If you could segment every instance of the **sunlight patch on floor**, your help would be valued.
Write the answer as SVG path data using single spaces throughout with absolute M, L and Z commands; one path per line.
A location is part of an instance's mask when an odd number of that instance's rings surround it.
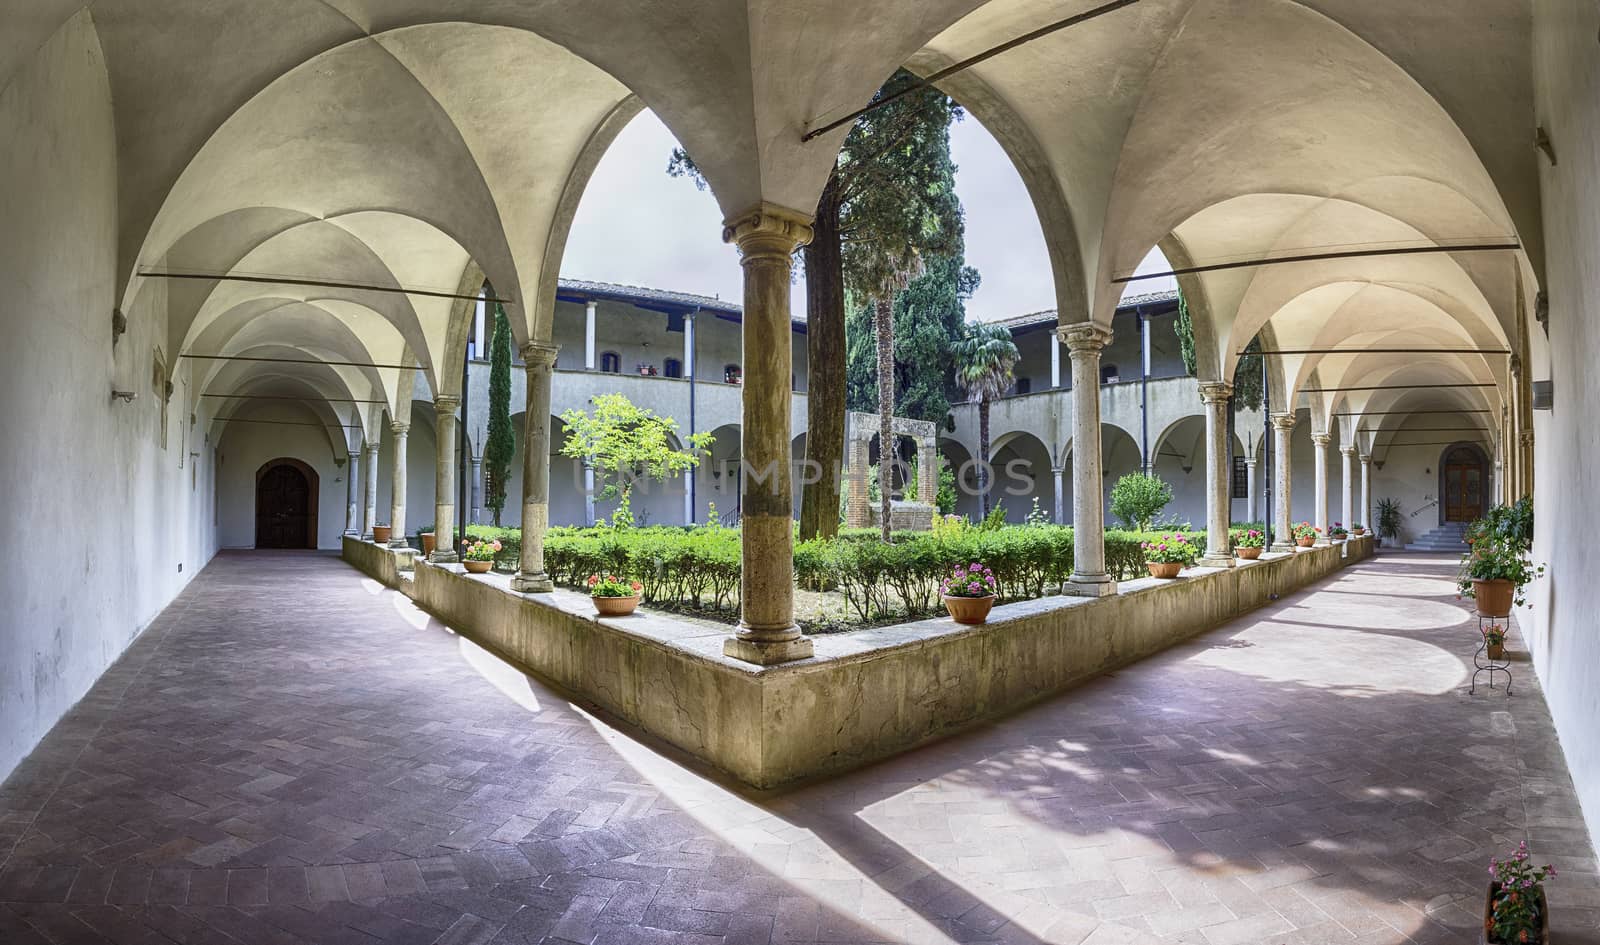
M 1357 697 L 1404 693 L 1431 695 L 1447 693 L 1465 682 L 1465 668 L 1459 658 L 1437 646 L 1412 639 L 1338 627 L 1262 622 L 1233 636 L 1253 645 L 1247 648 L 1211 648 L 1195 654 L 1190 660 L 1224 670 L 1270 682 L 1295 684 Z M 1302 608 L 1294 607 L 1280 613 L 1286 619 Z
M 521 707 L 535 713 L 542 711 L 542 707 L 529 678 L 525 673 L 502 660 L 497 656 L 463 636 L 458 636 L 458 650 L 464 661 L 482 678 Z

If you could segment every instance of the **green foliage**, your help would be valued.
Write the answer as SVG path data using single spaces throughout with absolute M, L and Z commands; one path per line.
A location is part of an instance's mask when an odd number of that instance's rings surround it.
M 496 526 L 500 523 L 502 512 L 507 498 L 506 486 L 515 449 L 514 431 L 510 420 L 511 368 L 511 334 L 509 322 L 500 303 L 494 303 L 494 327 L 491 341 L 489 391 L 489 408 L 487 434 L 484 446 L 485 505 L 492 510 Z
M 1009 329 L 997 324 L 976 322 L 967 325 L 953 348 L 955 364 L 955 383 L 972 398 L 980 402 L 996 400 L 1014 384 L 1014 369 L 1020 356 Z
M 1260 410 L 1263 403 L 1263 359 L 1260 353 L 1259 337 L 1254 337 L 1246 346 L 1234 370 L 1234 402 L 1238 407 L 1249 410 Z M 1196 375 L 1198 366 L 1194 334 L 1194 324 L 1186 301 L 1180 290 L 1178 315 L 1175 321 L 1175 331 L 1178 337 L 1180 351 L 1187 373 L 1192 376 Z
M 1399 538 L 1402 521 L 1402 510 L 1400 502 L 1393 498 L 1383 498 L 1378 500 L 1376 507 L 1376 526 L 1378 537 L 1386 539 L 1395 539 Z
M 1025 519 L 1026 525 L 1035 526 L 1052 524 L 1051 516 L 1042 509 L 1039 497 L 1035 496 L 1032 500 L 1032 506 Z
M 1181 532 L 1175 532 L 1155 535 L 1140 543 L 1147 563 L 1179 563 L 1186 567 L 1192 566 L 1201 554 L 1201 544 L 1195 537 Z
M 630 497 L 636 477 L 648 476 L 658 481 L 694 469 L 700 461 L 699 453 L 709 449 L 714 439 L 710 433 L 691 434 L 686 439 L 687 450 L 675 449 L 668 437 L 676 436 L 677 424 L 673 418 L 656 415 L 653 410 L 638 407 L 622 394 L 603 394 L 592 399 L 593 413 L 578 409 L 567 410 L 560 416 L 569 434 L 560 449 L 563 456 L 587 461 L 594 470 L 597 484 L 603 484 L 599 494 L 601 498 L 618 500 L 618 507 L 613 516 L 613 524 L 623 528 L 631 525 Z
M 1148 530 L 1151 522 L 1173 499 L 1171 486 L 1153 474 L 1131 473 L 1121 477 L 1112 489 L 1110 511 L 1131 528 L 1140 531 Z
M 1481 540 L 1486 539 L 1502 542 L 1520 554 L 1525 554 L 1531 551 L 1533 535 L 1533 509 L 1531 496 L 1527 496 L 1510 505 L 1501 505 L 1490 510 L 1485 516 L 1469 526 L 1464 537 L 1468 544 L 1475 544 Z
M 1006 514 L 1002 503 L 997 503 L 993 509 L 985 516 L 978 526 L 980 531 L 995 531 L 1006 527 Z
M 1175 327 L 1179 342 L 1181 359 L 1189 376 L 1197 376 L 1197 362 L 1193 326 L 1186 300 L 1180 291 L 1178 299 L 1178 310 Z
M 1262 548 L 1266 545 L 1265 532 L 1253 522 L 1245 527 L 1230 528 L 1230 537 L 1232 545 L 1237 548 Z
M 503 543 L 496 539 L 471 541 L 467 544 L 462 554 L 463 560 L 478 561 L 495 561 L 497 557 L 504 549 Z
M 1542 891 L 1544 882 L 1556 876 L 1556 868 L 1549 864 L 1535 868 L 1530 862 L 1526 841 L 1522 841 L 1514 854 L 1493 860 L 1489 872 L 1492 878 L 1490 894 L 1490 911 L 1485 930 L 1497 943 L 1539 942 L 1539 930 L 1546 922 L 1540 913 L 1547 903 Z
M 962 336 L 965 316 L 964 302 L 978 286 L 978 274 L 958 256 L 928 256 L 924 272 L 895 297 L 894 309 L 894 351 L 895 415 L 940 423 L 949 412 L 955 389 L 952 380 L 955 368 L 953 345 Z M 872 304 L 851 307 L 846 314 L 847 404 L 850 410 L 878 412 L 877 363 Z
M 1545 572 L 1545 565 L 1533 565 L 1527 556 L 1532 544 L 1533 515 L 1531 497 L 1525 497 L 1514 504 L 1498 506 L 1468 527 L 1465 535 L 1470 549 L 1463 559 L 1458 576 L 1458 586 L 1463 596 L 1474 597 L 1473 581 L 1506 580 L 1515 585 L 1515 605 L 1525 607 L 1524 587 Z

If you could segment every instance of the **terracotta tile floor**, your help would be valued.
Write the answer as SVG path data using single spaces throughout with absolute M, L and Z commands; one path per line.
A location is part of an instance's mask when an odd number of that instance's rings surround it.
M 219 556 L 0 789 L 0 943 L 460 943 L 1077 942 L 1268 943 L 1475 942 L 1488 857 L 1527 836 L 1538 856 L 1566 868 L 1550 891 L 1560 943 L 1600 943 L 1600 878 L 1536 678 L 1520 663 L 1514 693 L 1466 690 L 1474 626 L 1452 593 L 1448 560 L 1389 554 L 1175 649 L 1011 718 L 845 777 L 775 796 L 744 797 L 614 730 L 442 628 L 406 601 L 329 557 L 290 553 Z

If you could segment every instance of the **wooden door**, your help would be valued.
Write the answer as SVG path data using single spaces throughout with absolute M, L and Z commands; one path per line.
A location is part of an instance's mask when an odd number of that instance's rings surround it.
M 304 474 L 291 465 L 283 464 L 272 467 L 259 478 L 257 487 L 256 532 L 256 547 L 261 548 L 307 548 L 312 546 L 310 540 L 310 485 Z
M 1474 451 L 1458 447 L 1446 456 L 1443 470 L 1445 518 L 1446 522 L 1471 522 L 1483 516 L 1484 468 L 1481 459 Z

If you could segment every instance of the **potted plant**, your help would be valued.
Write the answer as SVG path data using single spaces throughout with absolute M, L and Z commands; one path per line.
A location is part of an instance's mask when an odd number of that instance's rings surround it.
M 502 544 L 497 540 L 479 540 L 468 542 L 462 555 L 462 561 L 465 568 L 468 573 L 480 574 L 489 572 L 492 568 L 497 554 L 502 550 Z
M 633 613 L 640 601 L 641 583 L 636 580 L 620 578 L 612 574 L 605 575 L 591 574 L 587 581 L 593 604 L 598 614 L 602 616 L 624 616 Z
M 1256 560 L 1262 553 L 1266 543 L 1264 531 L 1256 529 L 1244 529 L 1235 534 L 1233 538 L 1237 556 L 1244 560 Z
M 1548 909 L 1543 886 L 1544 880 L 1556 878 L 1556 869 L 1550 864 L 1536 869 L 1528 863 L 1529 855 L 1525 840 L 1511 856 L 1493 860 L 1489 868 L 1490 881 L 1485 906 L 1483 933 L 1483 941 L 1492 945 L 1546 945 L 1548 941 Z
M 1475 599 L 1479 615 L 1498 617 L 1509 616 L 1513 606 L 1524 606 L 1526 602 L 1523 592 L 1526 585 L 1544 572 L 1544 566 L 1533 566 L 1513 542 L 1491 536 L 1482 536 L 1471 548 L 1464 558 L 1458 585 L 1461 595 Z
M 1377 515 L 1376 524 L 1376 532 L 1380 540 L 1395 542 L 1399 540 L 1402 521 L 1401 505 L 1398 500 L 1391 498 L 1383 498 L 1378 501 L 1376 508 Z
M 973 562 L 965 567 L 957 566 L 949 577 L 941 581 L 941 596 L 948 612 L 956 622 L 964 624 L 983 624 L 995 601 L 997 593 L 997 583 L 991 569 L 979 562 Z
M 374 543 L 382 545 L 386 545 L 390 542 L 392 535 L 390 526 L 386 524 L 374 524 L 372 528 L 373 538 Z
M 1360 522 L 1353 522 L 1350 528 L 1351 535 L 1355 537 L 1361 537 L 1365 535 L 1366 529 Z
M 1335 522 L 1330 525 L 1328 532 L 1331 541 L 1336 542 L 1345 542 L 1349 536 L 1349 532 L 1339 522 Z
M 1492 624 L 1482 630 L 1485 643 L 1485 652 L 1488 659 L 1492 661 L 1499 661 L 1503 659 L 1503 650 L 1505 639 L 1505 626 L 1497 624 Z
M 1184 567 L 1191 566 L 1198 559 L 1200 552 L 1198 544 L 1182 533 L 1158 535 L 1154 540 L 1141 543 L 1148 571 L 1152 577 L 1164 579 L 1175 579 Z
M 419 542 L 424 556 L 432 555 L 436 547 L 436 536 L 432 525 L 421 526 L 419 533 Z
M 1302 522 L 1291 526 L 1291 534 L 1297 546 L 1308 548 L 1313 546 L 1317 536 L 1321 530 L 1308 522 Z

